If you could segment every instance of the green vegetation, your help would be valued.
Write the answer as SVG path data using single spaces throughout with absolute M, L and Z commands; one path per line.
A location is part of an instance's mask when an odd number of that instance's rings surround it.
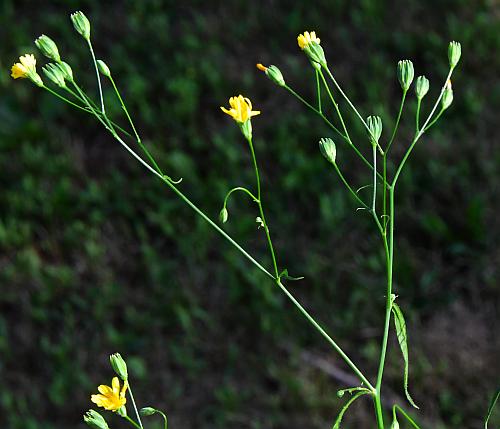
M 414 59 L 416 71 L 430 71 L 431 93 L 437 92 L 441 63 L 433 65 L 450 39 L 460 40 L 467 55 L 454 84 L 459 90 L 444 127 L 434 130 L 417 150 L 409 169 L 400 179 L 401 195 L 398 230 L 405 232 L 396 263 L 396 290 L 403 290 L 408 332 L 412 339 L 412 392 L 432 427 L 480 427 L 498 370 L 498 340 L 494 327 L 498 319 L 498 261 L 495 187 L 500 155 L 495 143 L 500 88 L 497 82 L 500 43 L 494 3 L 446 2 L 364 2 L 319 1 L 315 7 L 274 2 L 266 8 L 238 2 L 217 6 L 194 1 L 188 6 L 171 2 L 63 2 L 64 7 L 5 1 L 0 8 L 0 23 L 8 36 L 0 49 L 4 71 L 42 31 L 54 38 L 62 49 L 78 52 L 69 25 L 58 20 L 79 7 L 88 12 L 101 35 L 95 48 L 110 63 L 149 147 L 169 172 L 185 179 L 181 185 L 216 218 L 228 186 L 253 180 L 248 157 L 237 131 L 217 109 L 232 93 L 247 93 L 265 116 L 255 118 L 256 140 L 266 191 L 280 197 L 265 201 L 276 244 L 291 273 L 307 277 L 291 287 L 360 362 L 377 362 L 380 333 L 365 328 L 380 325 L 383 315 L 384 254 L 369 258 L 377 241 L 365 239 L 371 221 L 362 214 L 353 220 L 354 203 L 325 168 L 316 140 L 329 134 L 323 124 L 284 93 L 280 94 L 254 68 L 255 62 L 276 63 L 297 88 L 312 88 L 313 73 L 306 75 L 294 41 L 297 34 L 310 26 L 320 31 L 332 68 L 362 109 L 383 98 L 387 101 L 374 112 L 387 119 L 397 110 L 396 61 L 403 56 Z M 70 112 L 50 96 L 33 96 L 34 88 L 12 82 L 5 72 L 0 78 L 1 157 L 0 278 L 0 421 L 13 428 L 57 428 L 77 425 L 95 387 L 93 381 L 104 377 L 109 352 L 122 351 L 135 375 L 145 380 L 142 392 L 138 381 L 135 394 L 167 411 L 172 427 L 329 427 L 339 403 L 334 392 L 347 382 L 332 378 L 312 363 L 326 362 L 329 368 L 345 369 L 272 286 L 160 185 L 144 174 L 89 118 Z M 232 201 L 230 230 L 259 254 L 266 254 L 265 242 L 254 238 L 254 219 L 243 215 L 244 201 Z M 337 154 L 352 180 L 362 186 L 371 182 L 347 151 Z M 367 405 L 345 419 L 346 427 L 363 427 L 371 412 Z M 400 368 L 393 364 L 386 377 L 397 396 L 402 397 Z M 399 362 L 396 338 L 392 335 L 391 362 Z M 411 136 L 413 123 L 402 123 L 403 135 Z

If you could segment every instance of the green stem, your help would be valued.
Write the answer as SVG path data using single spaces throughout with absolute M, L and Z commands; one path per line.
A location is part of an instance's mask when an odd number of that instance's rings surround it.
M 318 112 L 321 113 L 322 113 L 321 93 L 321 91 L 319 77 L 319 73 L 317 69 L 315 69 L 316 83 L 317 90 L 318 106 Z
M 228 200 L 232 193 L 239 191 L 243 192 L 250 196 L 251 197 L 253 201 L 257 202 L 259 201 L 257 197 L 256 197 L 247 189 L 243 187 L 235 187 L 228 192 L 225 197 L 223 207 L 226 207 L 227 203 Z
M 143 426 L 140 418 L 140 414 L 139 412 L 135 401 L 134 398 L 130 384 L 128 384 L 128 392 L 133 405 L 134 411 L 135 411 L 138 422 L 141 429 L 143 429 Z
M 393 409 L 393 413 L 397 410 L 398 412 L 406 418 L 415 429 L 420 429 L 420 428 L 416 422 L 409 416 L 409 414 L 404 411 L 400 406 L 396 405 L 394 405 Z
M 356 108 L 344 92 L 336 80 L 326 64 L 322 64 L 323 67 L 338 90 L 353 110 L 365 127 L 371 135 L 370 130 L 368 126 L 365 121 Z
M 439 113 L 436 115 L 435 119 L 431 122 L 425 127 L 424 132 L 428 131 L 440 118 L 444 112 L 445 110 L 446 109 L 441 109 Z
M 279 274 L 278 266 L 276 257 L 268 225 L 265 216 L 262 203 L 261 194 L 261 186 L 260 177 L 255 151 L 253 145 L 252 139 L 250 136 L 247 140 L 249 144 L 252 157 L 256 180 L 257 192 L 257 202 L 259 209 L 260 216 L 264 225 L 264 229 L 265 231 L 269 249 L 271 255 L 275 277 L 278 278 Z
M 149 151 L 142 142 L 142 141 L 137 131 L 133 121 L 124 102 L 112 76 L 110 74 L 109 78 L 111 82 L 116 95 L 127 118 L 136 138 L 136 140 L 141 149 L 145 154 L 151 163 L 155 168 L 159 174 L 163 176 L 163 172 L 152 156 Z
M 337 163 L 333 163 L 333 165 L 339 177 L 343 183 L 355 199 L 357 202 L 361 204 L 364 209 L 370 210 L 369 206 L 364 202 L 352 188 L 343 175 L 338 166 Z
M 93 48 L 90 38 L 88 39 L 87 39 L 89 50 L 90 50 L 95 69 L 98 86 L 99 93 L 101 104 L 101 110 L 104 115 L 105 113 L 104 99 L 103 95 L 100 77 L 99 70 L 98 68 L 96 59 Z
M 132 419 L 127 415 L 123 416 L 123 418 L 124 418 L 129 422 L 137 429 L 141 429 L 141 426 L 140 426 Z
M 373 156 L 373 168 L 374 166 L 373 173 L 373 192 L 372 207 L 372 211 L 376 216 L 376 208 L 377 186 L 377 149 L 376 145 L 372 144 L 373 150 L 372 148 Z
M 50 88 L 44 85 L 43 88 L 53 95 L 65 102 L 79 109 L 88 113 L 92 113 L 89 109 L 79 105 L 66 98 Z
M 417 103 L 416 116 L 415 121 L 416 119 L 416 132 L 420 131 L 419 130 L 420 124 L 420 114 L 422 98 L 418 98 Z
M 397 117 L 395 126 L 389 142 L 386 148 L 385 153 L 388 153 L 395 138 L 399 125 L 403 110 L 405 102 L 407 91 L 408 90 L 404 90 L 403 93 L 400 105 L 399 111 Z
M 163 417 L 164 421 L 164 429 L 168 429 L 168 420 L 166 414 L 159 410 L 156 410 L 156 412 L 157 412 Z
M 362 383 L 364 383 L 372 392 L 376 391 L 372 385 L 363 374 L 345 353 L 342 349 L 326 332 L 302 306 L 281 282 L 280 280 L 277 280 L 277 284 L 285 294 L 292 302 L 297 308 L 316 329 L 327 341 L 337 352 L 354 372 Z

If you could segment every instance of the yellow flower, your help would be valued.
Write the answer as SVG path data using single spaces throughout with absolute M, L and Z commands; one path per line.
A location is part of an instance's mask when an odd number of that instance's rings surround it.
M 305 31 L 304 33 L 299 35 L 297 38 L 298 44 L 299 46 L 302 50 L 306 48 L 311 42 L 316 42 L 319 46 L 320 42 L 320 38 L 317 37 L 315 31 L 310 31 L 312 32 Z
M 229 98 L 230 109 L 227 109 L 221 106 L 221 110 L 225 113 L 231 116 L 236 122 L 241 123 L 245 123 L 249 119 L 254 116 L 258 115 L 262 112 L 252 110 L 252 105 L 251 101 L 247 98 L 246 98 L 241 95 L 236 96 Z
M 106 385 L 102 385 L 98 386 L 98 390 L 101 394 L 92 395 L 90 400 L 98 406 L 110 411 L 116 411 L 126 404 L 126 399 L 125 395 L 127 388 L 127 382 L 124 382 L 123 386 L 120 390 L 120 383 L 118 377 L 114 377 L 112 380 L 112 388 Z
M 23 78 L 27 78 L 31 74 L 36 73 L 36 60 L 33 54 L 27 54 L 20 57 L 19 60 L 20 62 L 14 64 L 11 69 L 11 75 L 14 79 Z

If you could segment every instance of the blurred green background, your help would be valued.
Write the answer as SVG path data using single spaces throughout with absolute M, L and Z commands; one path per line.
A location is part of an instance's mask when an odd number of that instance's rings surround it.
M 500 104 L 500 6 L 498 1 L 442 0 L 383 1 L 379 0 L 263 1 L 42 1 L 2 0 L 0 10 L 0 277 L 0 426 L 27 429 L 82 427 L 81 416 L 90 406 L 89 395 L 113 377 L 106 358 L 118 350 L 128 359 L 135 393 L 141 405 L 159 406 L 168 413 L 172 428 L 330 428 L 341 403 L 335 392 L 351 381 L 346 367 L 276 288 L 158 181 L 144 172 L 92 119 L 61 104 L 26 81 L 11 81 L 9 68 L 21 53 L 35 52 L 32 41 L 43 32 L 54 39 L 80 81 L 95 95 L 93 71 L 84 45 L 71 26 L 68 14 L 80 8 L 91 18 L 96 55 L 108 62 L 147 144 L 171 176 L 185 178 L 180 187 L 216 219 L 226 191 L 233 186 L 254 184 L 249 153 L 235 124 L 218 110 L 232 94 L 245 93 L 263 113 L 254 120 L 255 144 L 262 171 L 265 203 L 281 266 L 307 278 L 289 287 L 373 379 L 376 371 L 384 307 L 384 257 L 370 220 L 353 202 L 317 150 L 318 138 L 332 135 L 321 121 L 255 69 L 255 62 L 279 65 L 290 85 L 310 99 L 314 96 L 314 74 L 296 44 L 296 34 L 310 28 L 319 33 L 332 69 L 364 114 L 382 115 L 386 131 L 392 128 L 401 93 L 394 72 L 398 59 L 412 58 L 417 74 L 427 74 L 432 89 L 423 106 L 427 113 L 448 68 L 446 53 L 449 40 L 462 42 L 463 58 L 454 78 L 455 101 L 441 122 L 419 145 L 399 185 L 397 224 L 396 292 L 407 319 L 410 343 L 410 389 L 421 410 L 416 415 L 427 428 L 481 428 L 489 397 L 498 386 L 500 369 L 498 244 L 500 238 L 498 180 L 500 161 L 498 119 Z M 262 232 L 256 230 L 254 208 L 239 196 L 231 200 L 228 231 L 269 266 Z M 385 381 L 387 398 L 403 403 L 401 356 L 392 334 Z M 356 187 L 370 183 L 369 175 L 345 145 L 338 144 L 338 162 Z M 372 403 L 365 398 L 354 405 L 345 421 L 345 428 L 372 428 Z M 393 153 L 396 162 L 412 137 L 415 106 L 413 94 Z M 346 114 L 356 140 L 369 151 L 364 134 L 351 114 Z M 123 123 L 119 106 L 110 100 L 108 109 Z M 111 428 L 126 427 L 117 417 L 110 416 Z

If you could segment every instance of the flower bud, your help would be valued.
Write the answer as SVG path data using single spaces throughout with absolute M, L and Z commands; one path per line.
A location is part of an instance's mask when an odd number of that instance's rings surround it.
M 93 410 L 89 410 L 83 417 L 85 423 L 89 426 L 94 429 L 109 429 L 109 427 L 102 415 L 97 412 Z
M 402 60 L 398 62 L 397 73 L 398 79 L 403 90 L 406 91 L 408 90 L 413 80 L 414 76 L 414 70 L 413 63 L 409 60 Z
M 78 11 L 70 15 L 71 20 L 75 29 L 82 37 L 88 41 L 90 40 L 90 22 L 83 12 Z
M 461 44 L 458 42 L 453 41 L 449 43 L 448 54 L 449 62 L 452 69 L 457 65 L 460 59 L 461 55 Z
M 225 206 L 219 213 L 219 218 L 222 223 L 226 223 L 228 219 L 228 211 Z
M 52 39 L 45 35 L 42 35 L 34 41 L 37 48 L 41 51 L 43 55 L 52 60 L 59 62 L 60 58 L 59 52 L 56 44 Z
M 391 429 L 400 429 L 400 427 L 399 423 L 395 417 L 394 418 L 394 419 L 391 425 Z
M 453 100 L 453 92 L 451 82 L 449 79 L 444 90 L 441 102 L 443 111 L 444 110 L 446 109 L 452 104 Z
M 309 58 L 313 63 L 313 66 L 315 62 L 316 63 L 322 66 L 326 66 L 327 64 L 323 48 L 322 49 L 321 45 L 313 41 L 313 42 L 309 43 L 304 49 L 304 51 Z
M 66 87 L 65 78 L 63 73 L 56 64 L 52 63 L 50 63 L 43 67 L 42 66 L 42 70 L 47 78 L 55 84 L 61 88 L 65 88 Z
M 107 77 L 110 77 L 111 75 L 110 69 L 109 68 L 105 62 L 101 60 L 97 60 L 97 62 L 98 68 L 101 74 Z
M 35 84 L 40 87 L 43 87 L 44 85 L 44 84 L 39 74 L 35 72 L 29 75 L 29 79 Z
M 145 417 L 153 415 L 158 412 L 157 411 L 155 408 L 151 407 L 143 407 L 145 408 L 141 408 L 140 412 L 141 416 L 145 416 Z
M 415 92 L 418 99 L 421 100 L 427 93 L 429 89 L 429 80 L 424 76 L 419 76 L 416 81 Z
M 120 414 L 120 416 L 125 418 L 126 416 L 127 418 L 127 411 L 126 406 L 123 406 L 121 407 L 116 411 L 119 416 Z
M 264 71 L 266 75 L 269 79 L 275 83 L 280 86 L 285 86 L 285 82 L 282 74 L 279 68 L 273 65 L 266 67 L 261 64 L 257 64 L 257 68 L 262 71 Z
M 378 144 L 382 131 L 383 127 L 381 118 L 378 116 L 369 116 L 367 119 L 367 125 L 369 130 L 369 134 L 371 143 L 375 145 Z
M 128 377 L 127 365 L 126 364 L 120 353 L 116 353 L 111 355 L 110 356 L 110 362 L 112 367 L 115 372 L 123 381 L 127 381 Z
M 62 61 L 55 65 L 60 69 L 60 70 L 64 76 L 65 79 L 71 82 L 73 81 L 73 73 L 71 67 L 65 62 Z
M 332 139 L 328 138 L 322 138 L 319 142 L 319 147 L 322 154 L 327 160 L 333 164 L 335 163 L 336 159 L 336 146 Z

